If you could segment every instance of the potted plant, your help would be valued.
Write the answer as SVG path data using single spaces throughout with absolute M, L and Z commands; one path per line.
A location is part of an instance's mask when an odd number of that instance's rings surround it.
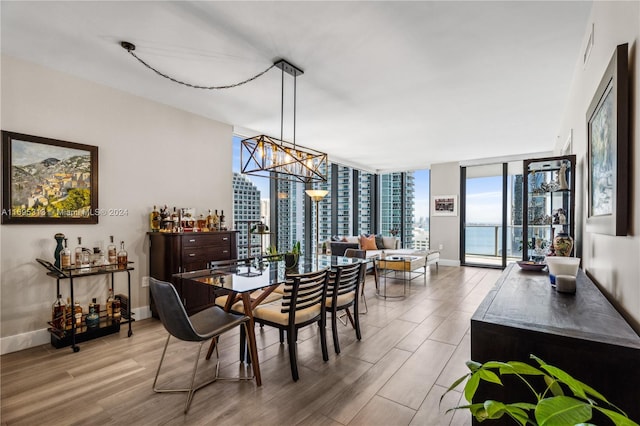
M 260 222 L 256 224 L 255 224 L 251 227 L 250 232 L 251 233 L 263 234 L 268 232 L 269 231 L 269 227 L 265 224 L 261 222 Z
M 539 369 L 526 363 L 515 361 L 506 362 L 490 361 L 483 364 L 472 361 L 465 363 L 471 371 L 454 382 L 442 396 L 458 387 L 464 380 L 468 379 L 464 387 L 464 397 L 470 404 L 450 408 L 447 412 L 460 409 L 469 410 L 478 422 L 494 419 L 499 419 L 506 415 L 521 425 L 568 425 L 583 424 L 591 419 L 594 409 L 605 415 L 616 425 L 640 426 L 628 418 L 626 414 L 594 389 L 574 378 L 564 371 L 546 363 L 534 355 L 530 356 L 538 363 Z M 497 384 L 503 386 L 501 377 L 508 375 L 519 378 L 532 393 L 532 401 L 508 403 L 493 400 L 471 403 L 481 381 Z M 545 386 L 542 391 L 536 390 L 534 384 L 539 382 L 531 379 L 527 380 L 527 376 L 543 377 Z
M 297 265 L 300 252 L 300 243 L 298 240 L 292 247 L 292 249 L 286 253 L 285 253 L 284 257 L 285 261 L 285 267 L 289 268 L 293 268 Z

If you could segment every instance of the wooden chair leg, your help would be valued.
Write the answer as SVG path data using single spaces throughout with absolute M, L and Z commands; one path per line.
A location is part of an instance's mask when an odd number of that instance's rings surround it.
M 321 342 L 321 346 L 323 358 L 324 361 L 327 362 L 329 358 L 328 353 L 328 351 L 326 339 L 326 317 L 318 321 L 320 337 Z
M 245 356 L 247 347 L 246 342 L 246 332 L 244 327 L 241 327 L 240 330 L 240 345 L 239 343 L 240 357 L 239 355 L 240 362 L 244 362 L 245 360 Z
M 331 318 L 332 328 L 332 332 L 334 348 L 336 354 L 340 354 L 340 349 L 338 336 L 337 323 L 337 316 L 338 318 L 337 312 L 333 312 Z
M 279 329 L 279 339 L 281 344 L 285 343 L 284 342 L 284 331 L 283 329 Z
M 293 380 L 296 381 L 299 379 L 297 364 L 297 352 L 295 336 L 295 329 L 288 328 L 287 333 L 288 347 L 290 362 L 291 372 Z

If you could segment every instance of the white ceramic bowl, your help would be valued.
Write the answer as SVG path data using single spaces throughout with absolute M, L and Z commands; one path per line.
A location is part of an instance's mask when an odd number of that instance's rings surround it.
M 566 275 L 576 277 L 577 275 L 581 259 L 574 257 L 552 256 L 547 256 L 545 259 L 548 267 L 551 284 L 555 284 L 555 276 L 560 275 Z

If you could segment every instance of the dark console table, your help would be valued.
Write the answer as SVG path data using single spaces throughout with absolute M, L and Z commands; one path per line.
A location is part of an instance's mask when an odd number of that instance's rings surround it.
M 640 421 L 640 338 L 589 278 L 580 270 L 577 279 L 577 290 L 575 295 L 559 293 L 550 285 L 548 273 L 523 271 L 515 264 L 511 264 L 505 270 L 493 289 L 484 300 L 471 319 L 471 359 L 483 363 L 491 360 L 536 362 L 529 359 L 529 354 L 535 354 L 548 363 L 557 366 L 600 392 L 610 401 L 622 409 L 636 422 Z M 492 399 L 509 402 L 522 401 L 532 395 L 525 389 L 506 389 L 495 385 L 483 384 L 476 396 L 477 401 Z

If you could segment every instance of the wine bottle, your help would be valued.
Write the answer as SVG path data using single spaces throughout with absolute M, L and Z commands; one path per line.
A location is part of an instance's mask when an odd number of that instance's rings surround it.
M 219 230 L 224 231 L 226 230 L 226 225 L 224 212 L 222 209 L 219 218 Z
M 118 269 L 126 269 L 128 265 L 128 255 L 124 247 L 124 241 L 121 241 L 121 248 L 117 255 L 117 259 Z

